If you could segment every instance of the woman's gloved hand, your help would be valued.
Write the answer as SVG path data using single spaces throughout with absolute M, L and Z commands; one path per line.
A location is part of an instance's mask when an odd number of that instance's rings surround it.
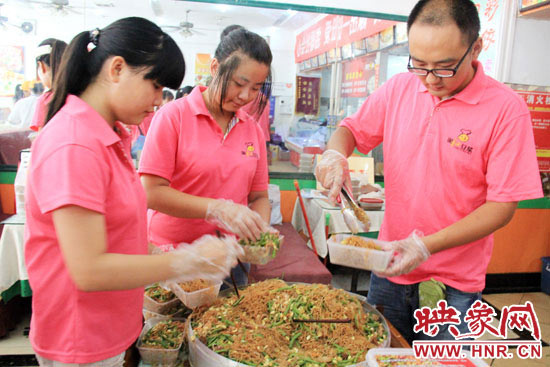
M 393 257 L 388 266 L 383 272 L 376 272 L 377 275 L 387 277 L 397 276 L 408 273 L 413 270 L 429 258 L 431 254 L 420 237 L 422 234 L 414 230 L 413 233 L 407 238 L 402 240 L 390 242 L 384 249 L 384 250 L 393 252 Z
M 244 256 L 244 251 L 233 236 L 225 236 L 220 238 L 210 235 L 205 235 L 190 244 L 181 244 L 175 249 L 168 254 L 173 257 L 171 267 L 178 276 L 170 281 L 183 282 L 198 279 L 203 279 L 215 282 L 221 281 L 229 275 L 231 269 L 237 265 L 237 258 Z
M 230 200 L 219 199 L 211 202 L 208 206 L 205 220 L 210 223 L 216 225 L 225 230 L 233 233 L 242 239 L 256 240 L 259 239 L 261 234 L 269 231 L 270 227 L 258 214 L 244 205 L 234 203 Z
M 315 170 L 315 176 L 317 180 L 321 185 L 329 190 L 329 198 L 332 203 L 337 203 L 337 198 L 344 184 L 347 188 L 351 188 L 351 181 L 349 171 L 349 167 L 347 159 L 344 155 L 337 151 L 332 149 L 328 149 L 322 154 L 321 159 L 317 164 Z

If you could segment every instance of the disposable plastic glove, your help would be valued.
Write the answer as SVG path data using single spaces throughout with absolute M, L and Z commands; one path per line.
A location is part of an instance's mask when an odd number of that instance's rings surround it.
M 268 232 L 270 228 L 268 224 L 264 222 L 260 215 L 244 205 L 234 203 L 230 200 L 219 199 L 211 202 L 208 206 L 206 216 L 206 221 L 235 234 L 242 239 L 256 240 L 260 238 L 261 233 Z
M 414 231 L 407 239 L 391 242 L 383 249 L 387 251 L 393 251 L 394 255 L 388 266 L 384 271 L 375 273 L 380 276 L 387 277 L 397 276 L 408 273 L 413 270 L 429 258 L 430 254 L 424 243 L 419 236 L 423 235 L 419 231 Z
M 330 149 L 323 152 L 321 159 L 317 164 L 315 170 L 315 176 L 321 185 L 329 190 L 329 198 L 333 204 L 337 202 L 337 198 L 341 190 L 342 186 L 346 185 L 347 188 L 351 188 L 351 181 L 349 171 L 349 167 L 347 159 L 343 154 L 335 150 Z
M 219 238 L 211 235 L 205 235 L 190 244 L 182 244 L 169 253 L 174 257 L 170 267 L 179 275 L 169 281 L 183 282 L 198 279 L 203 279 L 215 282 L 221 281 L 229 275 L 231 269 L 237 265 L 237 258 L 244 256 L 244 251 L 233 236 L 227 236 Z

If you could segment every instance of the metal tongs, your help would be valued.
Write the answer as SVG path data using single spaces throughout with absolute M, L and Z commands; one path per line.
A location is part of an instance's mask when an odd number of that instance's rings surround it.
M 340 196 L 340 200 L 341 208 L 345 223 L 353 234 L 361 232 L 368 232 L 370 225 L 370 220 L 368 216 L 363 209 L 361 209 L 350 194 L 345 187 L 342 187 Z

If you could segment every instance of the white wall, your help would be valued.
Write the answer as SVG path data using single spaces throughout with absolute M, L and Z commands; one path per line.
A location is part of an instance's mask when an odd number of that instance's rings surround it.
M 549 38 L 550 32 L 550 20 L 537 20 L 518 17 L 516 23 L 512 50 L 507 54 L 511 59 L 510 73 L 504 82 L 523 84 L 545 86 L 550 86 L 550 42 Z

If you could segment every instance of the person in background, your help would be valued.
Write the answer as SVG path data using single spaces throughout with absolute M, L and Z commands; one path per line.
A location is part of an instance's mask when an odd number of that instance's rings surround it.
M 194 87 L 189 85 L 187 86 L 186 86 L 177 90 L 176 94 L 175 99 L 178 99 L 186 96 L 190 94 Z
M 164 106 L 165 104 L 174 100 L 174 95 L 170 90 L 164 89 L 162 95 L 162 102 L 160 107 Z
M 365 154 L 383 142 L 384 148 L 386 211 L 379 238 L 391 242 L 386 248 L 394 254 L 389 265 L 384 271 L 371 275 L 368 303 L 383 306 L 384 314 L 408 341 L 429 338 L 425 334 L 413 332 L 415 310 L 423 306 L 428 298 L 433 304 L 442 299 L 461 313 L 461 323 L 457 327 L 460 334 L 471 333 L 463 317 L 472 304 L 481 297 L 493 245 L 493 232 L 510 222 L 519 201 L 542 197 L 530 115 L 523 100 L 509 88 L 485 75 L 482 64 L 477 60 L 484 42 L 479 36 L 480 22 L 475 4 L 468 0 L 420 0 L 409 15 L 407 26 L 410 52 L 408 72 L 394 76 L 367 98 L 357 113 L 343 120 L 329 141 L 315 172 L 317 178 L 324 187 L 330 189 L 330 198 L 334 201 L 342 186 L 349 181 L 347 157 L 356 149 Z M 444 325 L 435 339 L 454 339 L 448 325 Z
M 214 77 L 210 87 L 196 86 L 189 95 L 165 106 L 156 113 L 145 143 L 140 162 L 139 172 L 147 194 L 149 213 L 149 240 L 157 245 L 191 241 L 205 234 L 213 234 L 220 228 L 241 238 L 256 239 L 263 233 L 274 229 L 269 227 L 270 207 L 267 193 L 268 175 L 264 135 L 259 125 L 241 108 L 262 95 L 269 96 L 271 89 L 271 76 L 270 67 L 272 59 L 270 48 L 262 37 L 244 29 L 229 33 L 219 44 L 211 63 L 211 72 Z M 243 284 L 247 280 L 239 268 L 234 268 L 237 283 Z M 266 107 L 263 98 L 258 104 L 259 114 Z
M 36 102 L 36 106 L 30 127 L 34 131 L 39 131 L 44 124 L 48 108 L 48 104 L 52 95 L 52 87 L 60 65 L 62 56 L 67 44 L 63 41 L 49 37 L 40 43 L 36 52 L 36 58 L 37 76 L 45 88 L 45 92 L 40 96 Z
M 41 366 L 82 365 L 123 366 L 125 350 L 133 344 L 141 331 L 144 285 L 167 279 L 180 281 L 191 280 L 198 276 L 205 279 L 218 280 L 226 276 L 242 251 L 234 239 L 209 236 L 199 238 L 192 244 L 168 253 L 149 255 L 146 234 L 146 200 L 145 193 L 130 158 L 129 136 L 122 124 L 139 124 L 148 113 L 161 103 L 163 86 L 175 88 L 182 82 L 185 69 L 183 56 L 173 39 L 153 23 L 143 18 L 132 17 L 118 20 L 105 28 L 80 33 L 71 42 L 63 58 L 59 75 L 56 80 L 44 127 L 34 142 L 26 195 L 25 261 L 33 294 L 30 340 Z
M 25 97 L 25 94 L 22 88 L 22 84 L 17 84 L 14 91 L 14 95 L 13 100 L 14 104 L 16 103 L 21 99 Z
M 22 129 L 29 129 L 35 110 L 37 101 L 39 97 L 43 92 L 43 87 L 41 83 L 34 83 L 30 88 L 31 92 L 30 96 L 23 98 L 16 102 L 7 120 L 9 124 L 15 125 L 15 127 Z

